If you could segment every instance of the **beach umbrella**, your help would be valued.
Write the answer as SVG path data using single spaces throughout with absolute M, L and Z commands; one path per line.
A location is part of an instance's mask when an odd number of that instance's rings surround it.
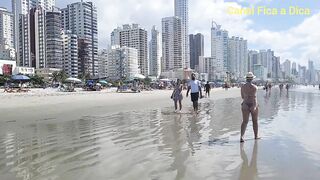
M 134 77 L 136 79 L 145 79 L 146 77 L 144 75 L 140 74 L 135 74 Z
M 27 81 L 31 79 L 27 76 L 23 75 L 13 75 L 11 78 L 12 80 L 17 81 Z
M 69 77 L 71 78 L 68 78 L 64 81 L 67 82 L 76 83 L 80 83 L 83 81 L 79 80 L 81 79 L 75 78 Z

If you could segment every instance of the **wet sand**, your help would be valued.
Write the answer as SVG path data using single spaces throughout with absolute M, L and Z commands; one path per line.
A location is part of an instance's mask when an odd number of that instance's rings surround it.
M 15 121 L 0 121 L 0 179 L 64 179 L 68 180 L 77 179 L 140 180 L 149 179 L 162 180 L 181 179 L 185 180 L 202 179 L 239 179 L 243 180 L 258 179 L 320 179 L 320 145 L 318 141 L 320 124 L 318 118 L 320 110 L 320 90 L 306 89 L 291 89 L 289 94 L 274 89 L 271 94 L 267 94 L 263 91 L 258 91 L 258 99 L 260 106 L 259 126 L 262 139 L 257 141 L 253 140 L 252 122 L 249 123 L 245 137 L 246 143 L 239 144 L 239 135 L 241 119 L 239 89 L 216 92 L 216 97 L 201 99 L 199 115 L 191 114 L 191 103 L 187 99 L 185 108 L 182 114 L 173 113 L 172 104 L 143 108 L 135 107 L 122 112 L 95 114 L 87 115 L 75 120 L 38 120 L 27 123 L 23 120 Z

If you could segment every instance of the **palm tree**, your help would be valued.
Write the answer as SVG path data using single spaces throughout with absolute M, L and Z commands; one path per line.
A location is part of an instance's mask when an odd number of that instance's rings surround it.
M 52 78 L 51 85 L 52 87 L 54 83 L 59 81 L 59 72 L 56 71 L 52 73 Z
M 58 75 L 59 82 L 61 82 L 65 81 L 66 78 L 67 80 L 68 76 L 64 70 L 63 70 L 59 72 Z

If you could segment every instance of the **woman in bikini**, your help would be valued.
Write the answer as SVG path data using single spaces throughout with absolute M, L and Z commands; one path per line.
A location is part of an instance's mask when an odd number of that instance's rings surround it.
M 252 81 L 255 76 L 254 76 L 252 72 L 248 72 L 248 73 L 245 78 L 246 78 L 246 84 L 241 87 L 241 96 L 243 100 L 241 107 L 242 111 L 243 119 L 241 126 L 241 133 L 240 142 L 244 142 L 243 137 L 245 133 L 246 129 L 249 119 L 250 113 L 252 117 L 254 135 L 255 139 L 259 139 L 258 136 L 258 106 L 256 97 L 257 87 L 256 85 L 252 84 Z

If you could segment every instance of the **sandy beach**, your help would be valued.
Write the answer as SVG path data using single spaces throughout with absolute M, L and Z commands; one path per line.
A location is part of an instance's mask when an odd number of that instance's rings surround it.
M 0 108 L 1 112 L 6 112 L 1 115 L 1 121 L 24 121 L 53 120 L 72 120 L 81 118 L 83 116 L 99 115 L 104 114 L 147 109 L 152 109 L 173 106 L 173 102 L 170 98 L 172 90 L 165 90 L 143 91 L 140 93 L 116 93 L 116 89 L 111 89 L 95 92 L 88 92 L 79 90 L 76 92 L 59 92 L 55 89 L 34 89 L 27 93 L 17 93 L 13 94 L 9 93 L 0 93 Z M 226 91 L 220 88 L 211 90 L 212 98 L 216 99 L 225 98 L 238 97 L 240 96 L 239 89 L 233 89 Z M 189 98 L 184 97 L 183 103 L 190 107 L 191 105 L 190 96 Z M 185 96 L 186 91 L 182 92 Z
M 28 94 L 0 94 L 1 119 L 0 124 L 0 179 L 11 180 L 40 180 L 44 179 L 79 180 L 93 179 L 98 180 L 192 180 L 196 179 L 203 180 L 237 179 L 241 180 L 264 179 L 299 180 L 303 179 L 318 180 L 320 176 L 320 145 L 318 141 L 319 134 L 320 90 L 310 87 L 296 88 L 281 92 L 275 87 L 270 94 L 260 89 L 257 97 L 260 108 L 259 119 L 259 130 L 260 140 L 253 140 L 252 122 L 249 122 L 245 136 L 245 143 L 239 143 L 241 116 L 240 106 L 241 102 L 240 89 L 235 88 L 227 91 L 220 89 L 213 89 L 211 98 L 200 99 L 200 112 L 197 116 L 191 112 L 191 103 L 189 98 L 184 97 L 184 107 L 182 113 L 173 113 L 173 103 L 170 97 L 172 91 L 153 91 L 138 93 L 116 93 L 112 90 L 97 92 L 60 93 L 48 90 L 36 90 Z

